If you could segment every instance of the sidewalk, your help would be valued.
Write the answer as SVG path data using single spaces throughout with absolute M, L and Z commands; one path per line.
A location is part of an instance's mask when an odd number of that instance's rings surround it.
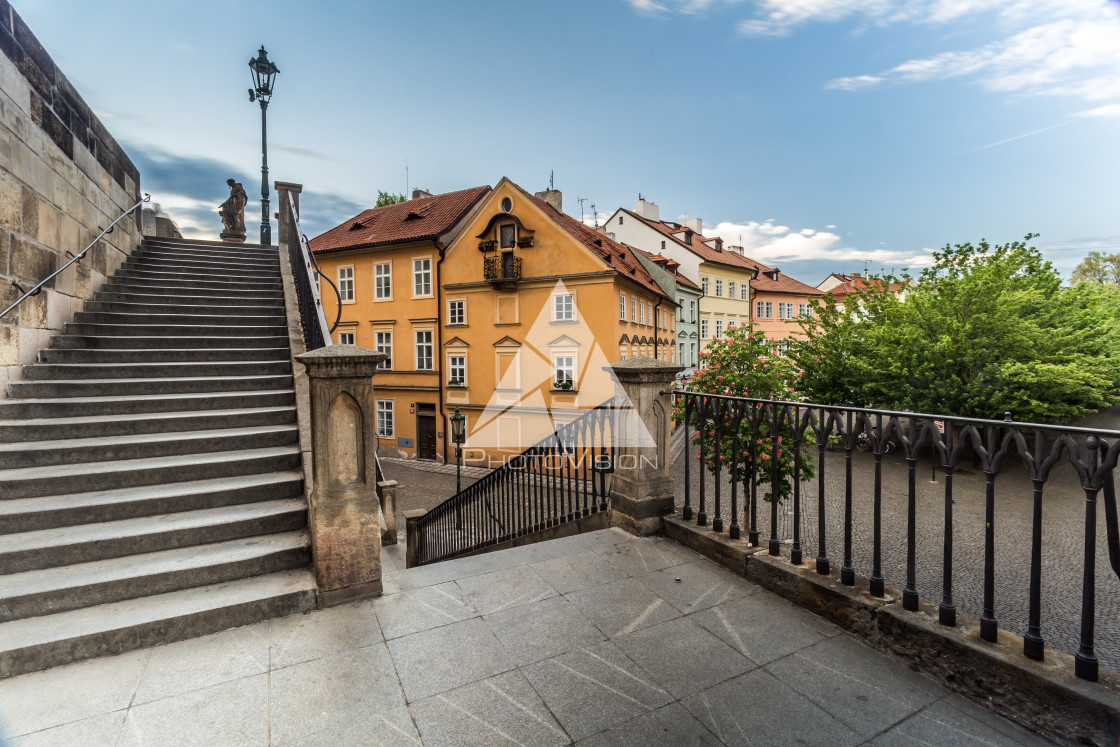
M 612 529 L 404 571 L 402 546 L 385 548 L 385 597 L 254 625 L 201 638 L 0 681 L 0 725 L 11 745 L 472 744 L 714 744 L 1044 744 L 1037 738 L 857 642 L 837 629 L 670 541 L 656 538 L 639 539 Z

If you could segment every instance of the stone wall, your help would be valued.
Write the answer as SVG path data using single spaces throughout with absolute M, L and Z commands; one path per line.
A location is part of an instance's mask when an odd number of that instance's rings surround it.
M 0 255 L 0 312 L 21 295 L 12 285 L 13 281 L 28 290 L 68 261 L 67 252 L 78 254 L 99 232 L 139 199 L 139 173 L 127 155 L 83 100 L 7 0 L 0 0 Z M 6 382 L 19 377 L 19 365 L 34 362 L 36 354 L 128 256 L 140 242 L 138 210 L 102 240 L 82 260 L 57 277 L 40 293 L 0 320 L 0 398 L 6 397 Z

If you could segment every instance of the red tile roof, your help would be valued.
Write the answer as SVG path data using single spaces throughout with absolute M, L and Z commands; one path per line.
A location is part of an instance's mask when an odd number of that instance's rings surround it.
M 757 292 L 770 292 L 814 296 L 822 296 L 824 292 L 817 288 L 810 286 L 782 273 L 775 268 L 759 274 L 751 283 L 751 287 Z M 776 278 L 772 277 L 772 273 L 776 273 Z
M 716 243 L 716 239 L 703 236 L 694 232 L 685 225 L 670 222 L 650 220 L 632 211 L 622 208 L 623 212 L 653 228 L 705 261 L 741 269 L 755 270 L 760 273 L 769 268 L 737 252 L 715 248 L 706 242 Z M 691 244 L 686 240 L 690 234 L 692 239 Z
M 877 278 L 866 278 L 859 275 L 845 275 L 834 272 L 830 277 L 835 277 L 843 282 L 828 291 L 837 299 L 841 300 L 849 294 L 872 287 L 877 288 L 882 288 L 882 281 Z M 892 292 L 897 292 L 903 289 L 907 283 L 891 283 L 887 289 Z
M 697 291 L 701 290 L 699 286 L 685 276 L 679 273 L 679 269 L 680 263 L 659 253 L 652 253 L 627 244 L 622 244 L 633 251 L 637 252 L 664 269 L 668 272 L 674 275 L 677 282 L 689 288 Z
M 583 223 L 557 210 L 551 205 L 529 193 L 518 185 L 513 185 L 530 199 L 552 219 L 581 243 L 615 269 L 618 275 L 675 304 L 675 299 L 668 297 L 641 263 L 634 256 L 627 247 L 594 230 Z
M 371 248 L 399 243 L 434 239 L 451 228 L 490 191 L 489 185 L 474 188 L 414 199 L 388 206 L 369 209 L 310 240 L 311 249 L 316 254 L 362 248 Z

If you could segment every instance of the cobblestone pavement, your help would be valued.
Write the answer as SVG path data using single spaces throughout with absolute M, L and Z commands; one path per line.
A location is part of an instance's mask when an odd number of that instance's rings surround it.
M 1056 469 L 1047 483 L 1043 503 L 1042 605 L 1042 634 L 1047 646 L 1073 655 L 1079 647 L 1086 497 L 1069 465 Z M 997 477 L 995 528 L 995 614 L 1000 627 L 1019 635 L 1025 634 L 1028 622 L 1030 554 L 1033 508 L 1032 487 L 1021 471 L 1012 470 Z M 985 476 L 979 470 L 967 469 L 954 473 L 953 599 L 959 611 L 978 619 L 983 609 Z M 937 605 L 942 593 L 944 502 L 944 473 L 932 484 L 929 460 L 918 462 L 916 489 L 916 584 L 922 599 Z M 882 490 L 882 567 L 886 584 L 900 590 L 905 587 L 907 487 L 908 479 L 906 461 L 895 453 L 883 457 Z M 1095 651 L 1103 667 L 1120 673 L 1120 580 L 1109 565 L 1103 506 L 1097 508 Z M 853 453 L 853 565 L 859 575 L 870 576 L 872 568 L 874 455 Z M 845 457 L 843 451 L 826 453 L 826 549 L 835 574 L 843 562 L 843 536 Z M 805 562 L 812 563 L 818 552 L 818 483 L 816 478 L 802 485 L 802 545 Z M 788 554 L 792 537 L 792 502 L 779 507 L 778 537 L 784 541 L 783 554 Z M 759 502 L 758 526 L 762 546 L 770 536 L 770 503 Z M 684 503 L 684 455 L 673 466 L 678 506 Z M 725 479 L 721 486 L 721 510 L 726 528 L 730 521 L 730 485 Z M 714 516 L 714 480 L 707 474 L 707 515 Z M 699 484 L 698 469 L 691 469 L 693 507 L 698 506 Z M 738 499 L 743 539 L 747 536 L 741 494 Z M 690 447 L 695 468 L 695 447 Z
M 400 545 L 385 550 L 385 595 L 380 598 L 272 620 L 195 639 L 78 663 L 0 681 L 0 741 L 14 747 L 26 745 L 457 745 L 686 745 L 813 744 L 836 746 L 905 744 L 1006 746 L 1046 744 L 1032 734 L 858 641 L 835 627 L 673 542 L 604 530 L 408 570 L 397 570 L 404 558 Z
M 433 462 L 380 458 L 382 469 L 386 479 L 398 481 L 397 508 L 399 533 L 403 534 L 405 525 L 403 511 L 417 509 L 430 510 L 455 494 L 455 466 Z M 462 480 L 462 487 L 471 485 L 490 470 L 475 467 L 463 467 Z

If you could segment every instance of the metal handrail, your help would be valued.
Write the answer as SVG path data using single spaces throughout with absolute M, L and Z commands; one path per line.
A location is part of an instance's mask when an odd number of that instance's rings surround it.
M 0 313 L 0 318 L 2 318 L 19 306 L 25 299 L 39 294 L 47 283 L 60 274 L 73 264 L 80 261 L 88 252 L 103 236 L 112 231 L 117 224 L 142 204 L 151 200 L 150 194 L 145 193 L 144 197 L 114 220 L 108 227 L 104 229 L 79 254 L 75 255 L 65 264 L 23 295 Z M 12 280 L 11 285 L 22 292 L 22 287 Z
M 314 310 L 314 329 L 307 329 L 306 326 L 311 320 L 304 318 L 305 314 L 301 313 L 301 320 L 305 326 L 304 332 L 308 351 L 330 344 L 333 328 L 327 324 L 316 278 L 320 276 L 325 277 L 312 257 L 308 239 L 300 228 L 298 216 L 294 204 L 290 204 L 289 208 L 292 222 L 292 230 L 296 239 L 303 268 L 303 273 L 307 280 L 310 305 Z M 289 236 L 289 252 L 294 255 L 292 251 L 291 239 Z M 338 307 L 341 309 L 341 299 Z M 317 345 L 312 343 L 322 341 Z

